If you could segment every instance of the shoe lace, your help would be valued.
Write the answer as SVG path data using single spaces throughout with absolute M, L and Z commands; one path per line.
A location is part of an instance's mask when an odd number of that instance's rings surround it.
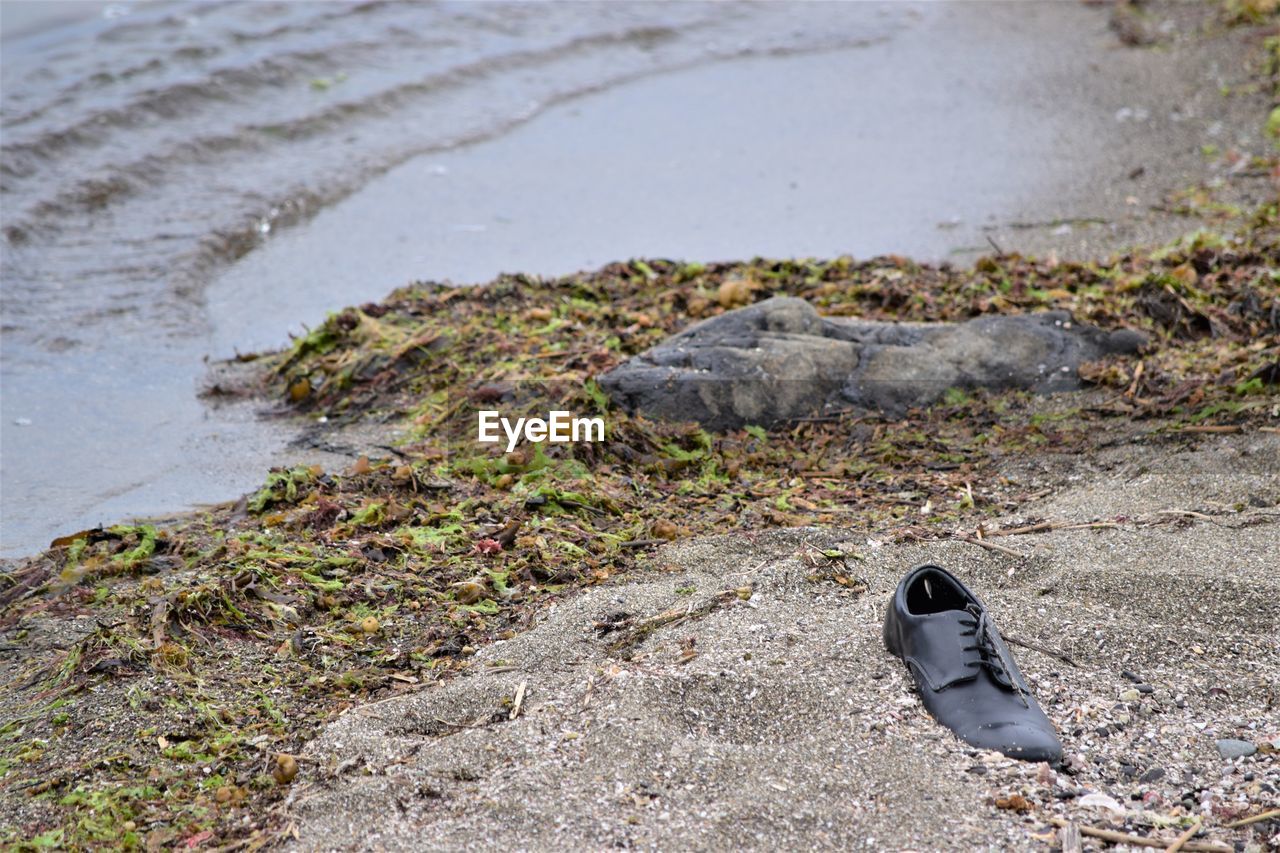
M 991 621 L 987 612 L 976 605 L 971 604 L 965 609 L 972 619 L 961 619 L 960 624 L 969 628 L 961 635 L 974 637 L 974 643 L 964 647 L 964 651 L 978 651 L 980 660 L 966 662 L 966 666 L 989 669 L 990 671 L 1003 673 L 1005 679 L 1012 687 L 1024 707 L 1029 707 L 1025 692 L 1015 676 L 1012 663 L 999 640 L 999 633 Z

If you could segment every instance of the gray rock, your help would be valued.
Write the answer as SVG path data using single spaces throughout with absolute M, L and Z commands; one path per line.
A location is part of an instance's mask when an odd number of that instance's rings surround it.
M 1127 330 L 1109 332 L 1073 322 L 1069 312 L 1053 311 L 1030 315 L 980 317 L 962 324 L 892 323 L 821 317 L 813 307 L 799 298 L 777 297 L 703 321 L 599 377 L 600 384 L 623 409 L 665 419 L 695 420 L 712 429 L 731 429 L 751 424 L 766 426 L 832 410 L 878 410 L 894 416 L 937 400 L 949 389 L 1029 389 L 1041 394 L 1077 389 L 1079 363 L 1111 353 L 1135 353 L 1147 340 L 1139 333 Z
M 1237 758 L 1251 756 L 1257 752 L 1257 748 L 1252 742 L 1236 739 L 1219 739 L 1216 743 L 1217 750 L 1222 758 L 1230 760 Z

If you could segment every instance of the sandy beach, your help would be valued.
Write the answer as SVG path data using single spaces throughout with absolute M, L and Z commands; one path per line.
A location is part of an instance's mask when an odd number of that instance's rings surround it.
M 527 633 L 479 651 L 470 675 L 413 695 L 348 710 L 305 749 L 318 779 L 292 794 L 298 849 L 513 847 L 532 849 L 672 848 L 1019 849 L 1062 846 L 1054 818 L 1092 827 L 1121 808 L 1138 828 L 1172 842 L 1171 813 L 1230 821 L 1275 804 L 1280 797 L 1279 618 L 1270 603 L 1280 593 L 1272 557 L 1280 540 L 1280 437 L 1264 434 L 1213 439 L 1194 447 L 1130 446 L 1088 461 L 1046 456 L 1041 472 L 1011 465 L 1010 477 L 1038 476 L 1052 494 L 990 527 L 1016 529 L 1035 521 L 1062 529 L 990 540 L 1021 556 L 966 544 L 898 545 L 879 542 L 855 526 L 709 538 L 663 548 L 643 570 L 548 610 Z M 1013 649 L 1068 750 L 1067 765 L 1056 770 L 972 750 L 939 727 L 924 711 L 903 666 L 884 650 L 879 633 L 888 597 L 906 569 L 926 561 L 952 568 L 985 597 L 1007 635 L 1054 652 Z M 678 613 L 642 639 L 622 644 L 599 628 L 621 611 L 635 624 Z M 1208 833 L 1209 840 L 1261 850 L 1276 842 L 1273 824 L 1248 833 Z M 822 550 L 846 552 L 853 590 L 832 581 Z M 1226 738 L 1245 740 L 1264 750 L 1247 758 L 1223 759 L 1215 744 Z M 1016 796 L 1026 805 L 999 806 Z

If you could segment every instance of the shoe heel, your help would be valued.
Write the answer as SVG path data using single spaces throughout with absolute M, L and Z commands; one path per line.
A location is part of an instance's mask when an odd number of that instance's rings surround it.
M 890 653 L 897 657 L 901 658 L 902 656 L 897 626 L 891 616 L 887 615 L 884 625 L 882 635 L 884 644 Z

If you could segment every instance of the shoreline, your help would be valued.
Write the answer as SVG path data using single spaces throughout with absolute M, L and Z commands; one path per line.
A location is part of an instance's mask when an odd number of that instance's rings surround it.
M 901 5 L 882 23 L 871 6 L 853 7 L 843 37 L 879 37 L 905 22 L 889 39 L 835 53 L 737 60 L 638 81 L 564 104 L 497 139 L 407 163 L 343 202 L 317 212 L 255 210 L 252 225 L 271 225 L 270 236 L 230 241 L 250 253 L 205 289 L 163 287 L 173 265 L 145 278 L 162 289 L 84 305 L 97 271 L 109 276 L 116 251 L 129 251 L 129 267 L 180 244 L 141 230 L 98 251 L 62 251 L 37 233 L 13 255 L 49 272 L 89 258 L 93 271 L 62 270 L 70 286 L 43 291 L 53 302 L 19 298 L 12 268 L 6 273 L 6 323 L 30 314 L 40 341 L 24 343 L 21 328 L 4 333 L 3 550 L 26 543 L 30 552 L 72 529 L 233 497 L 256 484 L 262 470 L 281 461 L 333 464 L 326 458 L 290 457 L 278 430 L 256 423 L 249 410 L 210 410 L 191 396 L 205 369 L 202 359 L 284 345 L 287 332 L 415 278 L 486 281 L 505 269 L 556 275 L 622 258 L 683 255 L 695 260 L 772 255 L 941 255 L 958 246 L 975 250 L 951 259 L 965 263 L 998 247 L 1080 260 L 1131 243 L 1154 245 L 1199 221 L 1212 229 L 1224 208 L 1265 199 L 1267 177 L 1247 163 L 1261 148 L 1259 28 L 1222 28 L 1211 7 L 1147 5 L 1161 43 L 1144 48 L 1124 47 L 1107 25 L 1107 10 L 1054 3 L 932 6 L 917 20 Z M 218 97 L 193 104 L 194 143 L 206 138 L 203 116 L 246 122 L 291 89 L 270 85 L 234 108 Z M 350 81 L 321 90 L 310 85 L 340 68 L 294 70 L 289 109 L 322 109 L 355 97 Z M 59 219 L 58 228 L 101 236 L 95 222 L 138 223 L 150 197 L 145 183 L 88 218 L 80 230 Z M 168 13 L 159 7 L 102 25 L 141 40 Z M 233 5 L 190 31 L 181 17 L 169 23 L 198 41 L 238 21 Z M 275 162 L 254 157 L 223 164 L 231 176 Z M 187 176 L 182 185 L 222 185 L 207 171 Z M 987 57 L 981 68 L 957 75 L 970 54 Z M 66 179 L 76 184 L 75 156 L 64 150 Z M 219 193 L 208 201 L 219 211 L 239 196 Z M 486 104 L 482 89 L 454 105 Z M 196 82 L 217 70 L 196 61 Z M 160 124 L 171 137 L 188 126 Z M 1224 184 L 1201 194 L 1203 180 Z M 377 8 L 396 19 L 396 5 Z

